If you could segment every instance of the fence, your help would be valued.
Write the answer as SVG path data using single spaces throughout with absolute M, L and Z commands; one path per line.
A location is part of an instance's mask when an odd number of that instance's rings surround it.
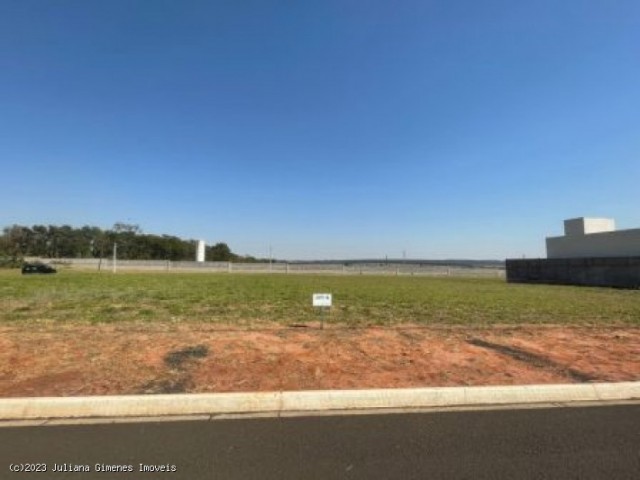
M 615 287 L 622 288 L 640 288 L 640 257 L 587 257 L 583 258 L 524 259 L 506 259 L 507 281 L 514 283 L 536 283 Z
M 193 272 L 225 273 L 267 273 L 290 274 L 369 275 L 411 275 L 434 276 L 479 277 L 505 277 L 505 268 L 492 266 L 484 267 L 473 267 L 454 265 L 437 265 L 426 263 L 394 262 L 374 263 L 313 263 L 291 262 L 254 263 L 175 261 L 149 260 L 116 260 L 115 271 Z M 74 269 L 114 272 L 114 267 L 112 259 L 88 259 L 71 258 L 42 260 L 58 266 Z

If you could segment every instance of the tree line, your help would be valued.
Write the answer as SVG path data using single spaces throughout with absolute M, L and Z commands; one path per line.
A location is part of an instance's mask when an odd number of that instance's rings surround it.
M 84 226 L 78 229 L 68 225 L 57 226 L 51 225 L 36 225 L 30 226 L 14 225 L 4 228 L 0 237 L 0 257 L 4 264 L 21 262 L 24 257 L 37 257 L 57 259 L 62 258 L 105 258 L 113 255 L 114 245 L 117 245 L 117 255 L 118 259 L 153 260 L 168 260 L 172 261 L 195 260 L 197 240 L 185 240 L 175 236 L 144 234 L 138 225 L 117 223 L 110 229 L 106 230 L 93 226 Z M 226 243 L 221 242 L 214 245 L 207 245 L 205 249 L 205 261 L 251 262 L 264 261 L 250 256 L 241 256 L 234 253 Z

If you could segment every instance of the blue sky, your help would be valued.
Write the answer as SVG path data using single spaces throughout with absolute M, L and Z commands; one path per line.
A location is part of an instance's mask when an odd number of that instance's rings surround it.
M 454 258 L 544 257 L 544 236 L 562 234 L 562 219 L 579 216 L 612 216 L 620 228 L 640 228 L 640 3 L 636 1 L 322 1 L 88 1 L 4 0 L 0 5 L 0 159 L 2 170 L 0 224 L 88 224 L 107 228 L 119 221 L 139 224 L 145 232 L 227 242 L 235 253 L 267 256 L 270 244 L 276 257 L 286 259 L 369 257 Z

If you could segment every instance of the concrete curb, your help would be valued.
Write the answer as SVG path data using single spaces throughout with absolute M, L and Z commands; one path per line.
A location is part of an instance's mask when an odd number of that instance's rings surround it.
M 429 408 L 434 407 L 459 407 L 545 403 L 594 402 L 640 400 L 640 382 L 582 384 L 421 388 L 397 389 L 301 391 L 275 392 L 188 394 L 113 396 L 13 398 L 0 399 L 0 421 L 132 417 L 240 414 L 310 412 L 338 410 Z

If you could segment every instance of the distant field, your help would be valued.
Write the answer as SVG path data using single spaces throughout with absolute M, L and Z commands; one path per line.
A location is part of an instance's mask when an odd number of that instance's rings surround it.
M 22 276 L 18 271 L 1 271 L 0 276 L 0 324 L 17 324 L 55 323 L 74 324 L 128 322 L 200 322 L 249 326 L 275 322 L 285 325 L 315 321 L 318 317 L 311 307 L 311 293 L 330 292 L 334 297 L 334 306 L 326 321 L 345 325 L 446 324 L 513 324 L 640 325 L 640 291 L 560 286 L 506 284 L 503 279 L 487 279 L 369 276 L 335 276 L 239 274 L 127 273 L 118 274 L 65 271 L 52 276 Z

